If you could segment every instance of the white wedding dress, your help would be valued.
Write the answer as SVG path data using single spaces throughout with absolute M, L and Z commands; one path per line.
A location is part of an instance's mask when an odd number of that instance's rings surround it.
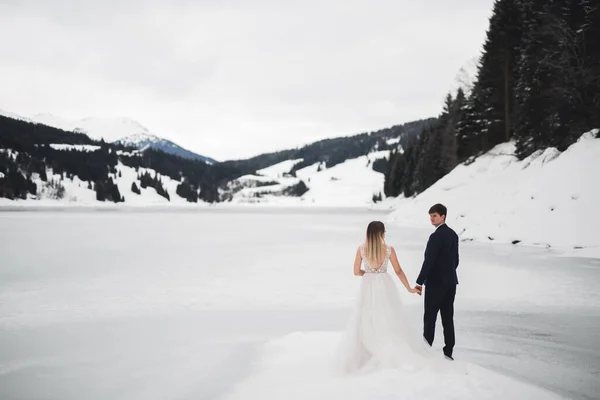
M 376 268 L 370 265 L 366 259 L 362 244 L 360 250 L 362 258 L 362 268 L 365 272 L 361 279 L 359 295 L 347 329 L 338 352 L 337 360 L 339 373 L 353 373 L 362 369 L 393 368 L 415 369 L 426 365 L 430 367 L 436 358 L 430 348 L 418 333 L 418 328 L 410 325 L 400 295 L 391 275 L 387 271 L 392 247 L 388 245 L 383 263 Z

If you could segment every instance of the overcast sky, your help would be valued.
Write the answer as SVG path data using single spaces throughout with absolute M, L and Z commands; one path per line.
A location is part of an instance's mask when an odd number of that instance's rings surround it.
M 269 151 L 294 147 L 323 138 L 356 134 L 439 114 L 445 94 L 452 88 L 459 69 L 480 54 L 494 0 L 412 0 L 316 1 L 310 0 L 154 1 L 150 0 L 100 1 L 56 1 L 0 0 L 0 109 L 25 116 L 46 112 L 74 120 L 86 117 L 131 117 L 157 134 L 201 154 L 221 160 L 246 157 Z

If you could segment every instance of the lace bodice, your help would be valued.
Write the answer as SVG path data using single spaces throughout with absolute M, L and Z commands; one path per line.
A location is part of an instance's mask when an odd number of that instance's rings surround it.
M 383 263 L 377 268 L 370 265 L 367 260 L 365 255 L 364 244 L 359 247 L 362 260 L 362 265 L 365 273 L 387 273 L 387 266 L 388 266 L 391 253 L 391 246 L 386 244 L 386 252 Z

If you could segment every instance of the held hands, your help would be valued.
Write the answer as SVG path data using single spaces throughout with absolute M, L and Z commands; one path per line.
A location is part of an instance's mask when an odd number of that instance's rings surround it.
M 415 293 L 419 295 L 423 294 L 422 293 L 422 287 L 420 286 L 415 286 L 414 288 L 410 288 L 407 290 L 411 293 Z

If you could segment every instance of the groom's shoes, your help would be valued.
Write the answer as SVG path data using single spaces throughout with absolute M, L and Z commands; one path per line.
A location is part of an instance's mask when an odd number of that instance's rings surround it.
M 454 358 L 450 355 L 445 355 L 445 358 L 450 361 L 454 361 Z

